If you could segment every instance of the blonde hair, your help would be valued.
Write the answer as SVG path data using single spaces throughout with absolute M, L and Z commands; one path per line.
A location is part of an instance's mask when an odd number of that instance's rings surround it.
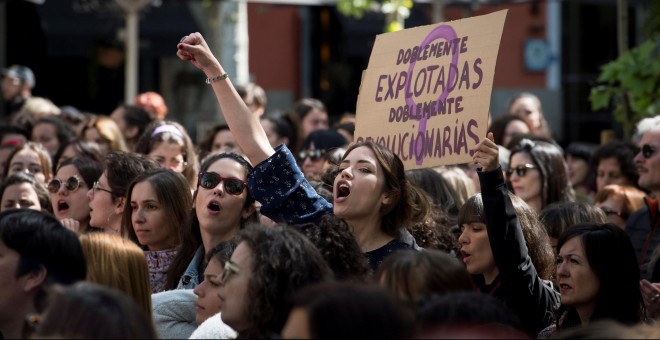
M 134 243 L 117 235 L 96 232 L 81 235 L 80 240 L 87 263 L 87 281 L 96 283 L 120 290 L 132 298 L 151 318 L 152 312 L 149 271 L 145 255 L 142 249 Z
M 128 151 L 124 138 L 123 134 L 120 129 L 118 125 L 110 118 L 103 116 L 97 116 L 85 129 L 95 128 L 98 132 L 109 144 L 111 151 Z
M 450 183 L 451 187 L 455 190 L 458 195 L 456 202 L 459 208 L 471 197 L 477 193 L 477 190 L 473 181 L 463 170 L 455 166 L 444 166 L 442 167 L 434 168 L 442 177 Z

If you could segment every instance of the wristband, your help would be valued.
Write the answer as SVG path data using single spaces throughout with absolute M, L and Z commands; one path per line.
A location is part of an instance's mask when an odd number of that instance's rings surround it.
M 228 78 L 228 73 L 221 74 L 223 75 L 208 78 L 205 80 L 206 84 L 212 84 L 212 83 L 224 80 Z

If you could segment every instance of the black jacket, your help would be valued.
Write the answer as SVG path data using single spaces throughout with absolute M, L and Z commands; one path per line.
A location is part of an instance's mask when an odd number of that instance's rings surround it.
M 552 282 L 540 279 L 530 257 L 518 218 L 516 214 L 505 183 L 501 168 L 488 172 L 478 172 L 482 193 L 485 220 L 490 244 L 495 261 L 500 273 L 492 284 L 485 286 L 483 279 L 477 282 L 484 293 L 490 294 L 502 301 L 519 317 L 525 331 L 535 337 L 542 330 L 554 321 L 555 312 L 560 302 L 560 295 L 553 287 Z

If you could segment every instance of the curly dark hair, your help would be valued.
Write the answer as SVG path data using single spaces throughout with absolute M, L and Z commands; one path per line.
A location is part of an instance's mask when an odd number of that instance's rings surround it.
M 245 243 L 252 253 L 252 273 L 248 288 L 248 298 L 246 310 L 246 319 L 249 329 L 242 331 L 239 337 L 260 338 L 266 338 L 280 332 L 286 321 L 290 303 L 290 298 L 303 287 L 319 282 L 323 282 L 332 278 L 332 272 L 316 247 L 302 234 L 293 228 L 287 227 L 278 227 L 270 228 L 256 225 L 252 225 L 242 230 L 240 234 L 240 243 Z
M 413 225 L 407 228 L 414 238 L 419 246 L 426 249 L 435 249 L 443 251 L 447 253 L 457 252 L 460 247 L 460 244 L 452 231 L 449 220 L 444 212 L 439 209 L 433 209 L 429 217 L 424 221 Z
M 347 224 L 342 220 L 331 214 L 327 214 L 322 217 L 318 223 L 308 223 L 291 226 L 302 232 L 319 250 L 321 254 L 335 274 L 335 279 L 342 281 L 348 281 L 363 282 L 369 280 L 371 276 L 371 269 L 367 260 L 350 230 Z
M 597 174 L 599 164 L 602 160 L 611 158 L 616 159 L 619 164 L 622 175 L 625 177 L 631 186 L 637 186 L 639 176 L 637 167 L 634 161 L 634 158 L 638 152 L 637 146 L 630 142 L 618 141 L 613 141 L 606 144 L 599 146 L 593 153 L 590 160 L 590 171 Z

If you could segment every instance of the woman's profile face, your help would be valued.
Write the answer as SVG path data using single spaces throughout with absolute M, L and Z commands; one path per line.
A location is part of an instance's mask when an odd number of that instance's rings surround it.
M 220 279 L 224 264 L 219 262 L 214 256 L 209 262 L 204 272 L 204 280 L 197 286 L 195 288 L 193 292 L 197 296 L 196 315 L 195 322 L 199 325 L 212 316 L 221 311 L 221 301 L 219 298 L 219 292 L 221 284 Z
M 564 243 L 559 251 L 557 259 L 557 280 L 560 290 L 562 304 L 577 307 L 583 307 L 591 305 L 595 305 L 600 287 L 599 279 L 593 271 L 587 258 L 584 249 L 581 235 L 570 239 Z
M 487 279 L 490 277 L 494 278 L 497 274 L 497 266 L 494 259 L 490 245 L 486 224 L 482 223 L 468 223 L 460 226 L 461 230 L 461 234 L 458 240 L 461 245 L 460 251 L 467 270 L 471 275 L 484 275 Z
M 373 151 L 368 146 L 360 146 L 350 151 L 342 161 L 339 166 L 339 173 L 335 179 L 333 188 L 334 204 L 334 212 L 336 216 L 348 220 L 353 220 L 375 216 L 379 216 L 380 207 L 391 202 L 390 198 L 386 196 L 385 189 L 385 179 L 382 168 L 379 163 Z
M 568 175 L 571 185 L 576 186 L 582 184 L 585 180 L 588 174 L 589 170 L 589 165 L 587 161 L 583 159 L 578 157 L 574 157 L 570 154 L 566 156 L 566 162 L 568 170 Z
M 253 263 L 253 252 L 245 242 L 240 242 L 233 253 L 221 276 L 222 285 L 219 290 L 218 295 L 222 312 L 221 317 L 224 322 L 238 332 L 242 331 L 250 327 L 247 318 L 247 308 L 250 296 L 248 290 L 254 266 Z

